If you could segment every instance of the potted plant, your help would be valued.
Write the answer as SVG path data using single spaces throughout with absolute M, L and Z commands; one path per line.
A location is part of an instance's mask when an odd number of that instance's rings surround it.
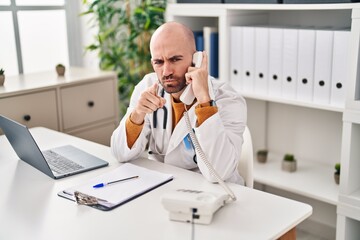
M 296 171 L 297 167 L 296 159 L 295 158 L 293 154 L 287 154 L 289 153 L 285 154 L 282 162 L 282 170 L 290 172 L 292 172 Z
M 334 178 L 337 185 L 338 183 L 339 185 L 340 179 L 340 171 L 341 165 L 340 163 L 336 163 L 335 166 Z
M 56 71 L 59 77 L 60 76 L 64 76 L 66 68 L 65 67 L 63 64 L 57 64 L 56 67 Z
M 0 68 L 0 86 L 3 86 L 5 79 L 5 77 L 4 72 L 5 72 L 3 68 Z
M 259 163 L 265 163 L 267 160 L 268 150 L 264 149 L 263 150 L 259 150 L 257 153 L 257 159 Z
M 124 0 L 112 1 L 114 0 L 84 0 L 83 2 L 87 10 L 80 15 L 91 16 L 90 22 L 91 26 L 97 28 L 97 33 L 94 37 L 94 41 L 85 48 L 89 51 L 97 51 L 100 61 L 99 65 L 102 70 L 111 70 L 116 71 L 118 78 L 118 85 L 120 112 L 121 116 L 125 113 L 130 101 L 130 97 L 135 86 L 143 77 L 147 73 L 152 72 L 151 57 L 149 46 L 150 39 L 152 34 L 159 26 L 165 22 L 165 11 L 167 0 L 142 0 L 138 1 Z

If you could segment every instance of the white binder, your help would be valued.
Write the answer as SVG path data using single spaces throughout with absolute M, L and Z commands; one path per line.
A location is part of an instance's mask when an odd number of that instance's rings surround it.
M 296 99 L 296 83 L 297 71 L 298 37 L 298 29 L 294 29 L 284 28 L 283 37 L 283 64 L 282 71 L 283 69 L 282 80 L 282 97 L 289 99 Z
M 243 92 L 249 93 L 253 93 L 254 89 L 254 84 L 255 62 L 255 28 L 250 26 L 246 26 L 242 27 L 242 37 L 243 35 L 242 42 L 242 51 L 243 53 L 242 58 L 242 62 L 243 66 L 241 75 L 243 84 Z
M 255 72 L 254 91 L 256 94 L 267 95 L 268 89 L 268 64 L 269 58 L 268 60 L 269 54 L 269 31 L 268 27 L 256 27 L 255 30 Z
M 283 44 L 283 28 L 269 28 L 269 57 L 268 80 L 268 94 L 275 97 L 281 97 L 282 72 Z
M 315 60 L 314 83 L 314 93 L 313 102 L 320 104 L 329 104 L 330 102 L 331 79 L 333 47 L 333 30 L 316 30 L 316 47 Z
M 231 84 L 235 90 L 240 91 L 242 91 L 243 87 L 241 75 L 242 73 L 242 66 L 241 62 L 242 58 L 242 27 L 240 26 L 232 26 L 230 29 L 230 50 L 229 48 L 230 56 L 230 76 Z
M 313 82 L 314 76 L 315 50 L 315 40 L 316 35 L 314 29 L 299 29 L 299 33 L 298 38 L 299 36 L 298 47 L 298 66 L 296 82 L 297 86 L 297 97 L 298 101 L 311 102 L 313 97 L 314 80 Z
M 349 82 L 348 65 L 349 43 L 350 31 L 334 31 L 333 54 L 332 69 L 331 86 L 331 90 L 330 101 L 331 105 L 339 107 L 345 107 L 346 89 L 347 83 Z

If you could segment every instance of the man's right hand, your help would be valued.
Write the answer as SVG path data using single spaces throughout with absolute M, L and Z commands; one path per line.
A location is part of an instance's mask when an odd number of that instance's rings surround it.
M 162 108 L 165 104 L 166 100 L 163 98 L 157 95 L 158 85 L 158 83 L 154 83 L 154 84 L 142 93 L 134 110 L 131 114 L 130 116 L 130 120 L 134 123 L 140 125 L 144 122 L 145 115 L 148 114 L 152 113 L 158 109 L 158 108 Z

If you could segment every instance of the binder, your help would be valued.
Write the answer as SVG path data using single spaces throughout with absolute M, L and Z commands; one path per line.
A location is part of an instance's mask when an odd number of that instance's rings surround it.
M 268 89 L 268 72 L 269 50 L 269 29 L 266 27 L 256 27 L 255 30 L 255 72 L 254 91 L 256 94 L 267 95 Z
M 315 60 L 314 83 L 314 89 L 313 102 L 320 104 L 330 104 L 331 80 L 332 65 L 333 45 L 333 30 L 316 30 L 316 43 Z
M 315 4 L 320 3 L 318 4 L 329 3 L 346 3 L 359 2 L 359 0 L 283 0 L 283 3 L 286 4 Z
M 255 57 L 255 28 L 251 26 L 243 26 L 242 29 L 242 60 L 241 60 L 243 65 L 241 77 L 242 77 L 243 88 L 243 92 L 249 93 L 253 93 L 254 89 Z
M 335 31 L 334 34 L 333 51 L 332 72 L 331 81 L 331 85 L 330 104 L 334 106 L 341 107 L 345 107 L 346 91 L 346 87 L 349 80 L 348 68 L 349 41 L 350 35 L 350 31 Z
M 289 99 L 296 99 L 296 84 L 297 70 L 298 48 L 298 29 L 294 29 L 284 28 L 283 31 L 283 64 L 282 71 L 283 69 L 282 76 L 282 97 Z
M 207 1 L 203 0 L 177 0 L 176 3 L 222 3 L 222 0 L 205 0 Z
M 209 70 L 210 75 L 214 77 L 215 78 L 219 78 L 219 36 L 218 32 L 212 32 L 210 35 L 210 55 L 209 53 L 210 59 L 209 58 L 210 64 L 210 72 Z
M 241 64 L 242 56 L 242 49 L 241 51 L 242 43 L 242 27 L 238 26 L 231 26 L 230 29 L 230 76 L 231 84 L 234 89 L 238 91 L 242 91 L 243 86 L 242 85 L 241 72 L 242 74 L 242 62 Z
M 282 3 L 282 0 L 224 0 L 224 3 L 252 3 L 250 4 L 257 3 L 255 4 L 262 3 Z
M 64 190 L 58 193 L 58 196 L 74 201 L 76 201 L 75 197 L 76 193 L 80 193 L 81 195 L 95 200 L 92 205 L 89 206 L 105 211 L 110 210 L 123 204 L 172 180 L 173 176 L 169 174 L 165 174 L 157 171 L 151 170 L 128 163 L 124 163 L 119 167 L 111 171 L 91 179 L 85 183 Z M 120 179 L 128 178 L 133 176 L 138 176 L 136 179 L 115 183 L 111 185 L 99 188 L 93 188 L 100 183 L 109 182 Z
M 283 60 L 282 62 L 283 54 L 283 28 L 269 28 L 269 58 L 268 81 L 268 94 L 275 97 L 281 97 L 282 72 L 282 68 Z
M 196 46 L 196 51 L 204 51 L 204 40 L 203 31 L 196 31 L 192 32 L 194 33 L 195 42 Z
M 315 53 L 315 37 L 316 37 L 314 29 L 299 29 L 299 33 L 298 38 L 299 36 L 298 47 L 298 66 L 296 82 L 297 84 L 297 99 L 301 101 L 308 102 L 312 102 L 313 95 L 314 81 L 314 75 Z
M 214 77 L 216 77 L 211 74 L 213 70 L 211 68 L 212 64 L 212 59 L 211 59 L 213 54 L 212 51 L 212 40 L 210 39 L 214 38 L 214 35 L 211 33 L 217 33 L 218 31 L 219 30 L 215 27 L 205 26 L 203 28 L 204 46 L 204 50 L 208 55 L 209 59 L 208 60 L 208 73 Z

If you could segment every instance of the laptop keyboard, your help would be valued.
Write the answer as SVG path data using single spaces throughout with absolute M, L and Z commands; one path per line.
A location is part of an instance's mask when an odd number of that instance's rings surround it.
M 53 170 L 55 172 L 60 174 L 65 173 L 76 171 L 84 168 L 84 167 L 58 154 L 57 153 L 50 150 L 46 151 L 44 151 L 43 154 L 47 161 L 52 171 Z

